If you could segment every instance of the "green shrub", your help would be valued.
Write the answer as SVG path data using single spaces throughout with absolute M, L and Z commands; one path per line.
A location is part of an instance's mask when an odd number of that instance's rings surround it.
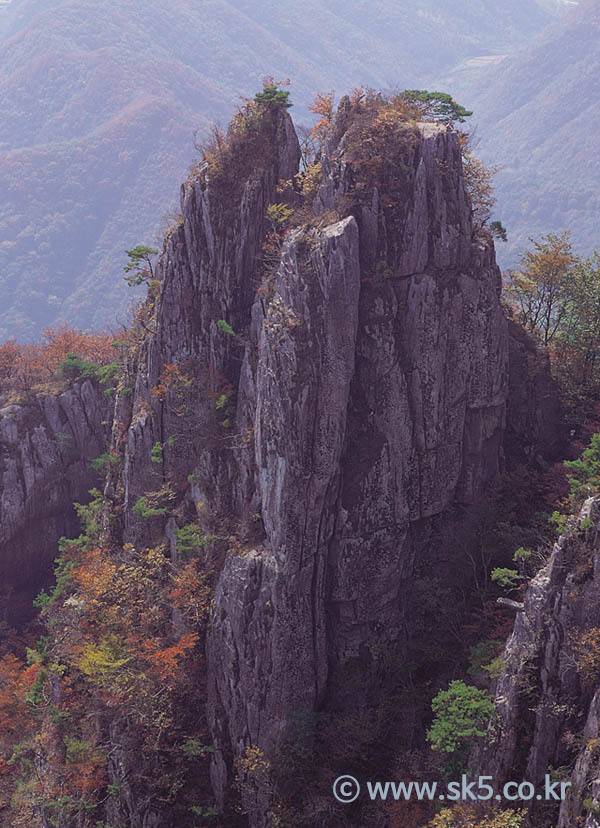
M 86 378 L 97 378 L 100 366 L 96 363 L 82 359 L 74 353 L 69 353 L 59 366 L 58 371 L 59 375 L 63 376 L 69 379 Z
M 444 767 L 444 774 L 450 777 L 466 770 L 465 763 L 470 748 L 477 738 L 484 738 L 489 720 L 494 710 L 493 700 L 487 692 L 458 680 L 453 680 L 447 690 L 440 691 L 432 701 L 432 709 L 435 715 L 434 721 L 427 733 L 427 737 L 433 749 L 449 756 Z
M 219 319 L 221 320 L 217 320 L 217 327 L 224 333 L 231 336 L 235 335 L 233 328 L 225 320 Z
M 600 491 L 600 432 L 592 436 L 589 446 L 583 452 L 580 458 L 572 461 L 565 461 L 564 466 L 570 473 L 567 478 L 570 486 L 570 495 L 574 504 L 578 504 L 590 496 L 596 494 Z
M 584 808 L 597 820 L 600 820 L 600 806 L 597 805 L 591 797 L 589 797 L 584 799 L 583 804 Z
M 198 739 L 187 737 L 181 745 L 181 751 L 188 757 L 193 757 L 204 756 L 211 753 L 214 753 L 215 749 L 213 745 L 203 745 Z
M 502 642 L 497 639 L 493 639 L 480 642 L 470 648 L 469 658 L 470 666 L 467 671 L 469 675 L 475 677 L 479 676 L 483 673 L 491 674 L 493 670 L 492 665 L 498 660 L 502 647 Z
M 152 261 L 154 256 L 158 254 L 158 250 L 144 245 L 138 245 L 131 250 L 126 251 L 129 260 L 123 269 L 127 275 L 124 278 L 128 285 L 133 286 L 139 286 L 145 282 L 148 283 L 155 281 Z
M 141 496 L 137 501 L 133 507 L 133 511 L 138 512 L 143 518 L 164 516 L 167 512 L 167 507 L 162 506 L 160 507 L 153 507 L 149 505 L 149 501 L 147 496 Z
M 151 453 L 150 458 L 152 463 L 159 464 L 163 462 L 163 447 L 160 442 L 156 442 L 151 449 Z
M 503 567 L 501 568 L 494 568 L 491 573 L 491 580 L 495 583 L 504 588 L 512 588 L 516 587 L 521 579 L 521 577 L 516 570 Z
M 92 461 L 92 467 L 99 472 L 105 472 L 110 468 L 119 464 L 120 459 L 118 455 L 112 454 L 106 452 L 93 460 Z
M 260 105 L 273 105 L 278 107 L 287 108 L 291 107 L 292 105 L 289 101 L 289 91 L 279 89 L 275 84 L 269 84 L 264 86 L 263 91 L 256 94 L 253 100 Z
M 141 496 L 133 506 L 133 510 L 139 514 L 144 518 L 149 518 L 158 517 L 166 515 L 175 496 L 169 484 L 167 483 L 161 487 L 161 489 L 155 492 L 151 492 Z

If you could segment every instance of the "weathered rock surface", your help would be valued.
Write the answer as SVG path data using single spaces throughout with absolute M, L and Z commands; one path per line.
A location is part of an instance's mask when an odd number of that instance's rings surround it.
M 238 755 L 251 744 L 273 749 L 290 710 L 314 710 L 323 698 L 326 685 L 328 652 L 325 584 L 329 547 L 333 538 L 341 480 L 341 461 L 351 380 L 354 370 L 360 284 L 357 223 L 351 217 L 310 236 L 310 252 L 303 252 L 303 236 L 292 235 L 284 251 L 275 289 L 260 335 L 256 376 L 255 449 L 266 539 L 258 551 L 227 566 L 219 582 L 210 648 L 213 724 Z M 223 791 L 223 768 L 218 763 L 215 784 Z
M 91 487 L 101 485 L 101 476 L 91 467 L 91 461 L 105 451 L 110 432 L 110 410 L 112 403 L 92 381 L 82 381 L 57 396 L 39 396 L 24 404 L 11 404 L 0 410 L 0 581 L 3 591 L 3 602 L 10 601 L 10 618 L 13 622 L 30 611 L 31 601 L 43 583 L 47 582 L 57 553 L 57 539 L 62 536 L 73 536 L 79 533 L 79 521 L 72 506 L 74 502 L 88 502 Z
M 559 456 L 564 435 L 562 426 L 558 390 L 550 372 L 549 356 L 523 328 L 510 318 L 508 322 L 509 368 L 509 385 L 506 430 L 504 441 L 507 465 L 511 465 L 540 456 L 547 459 Z
M 584 812 L 583 799 L 597 797 L 596 777 L 600 769 L 600 754 L 597 749 L 598 725 L 597 673 L 594 674 L 594 653 L 589 652 L 592 675 L 581 669 L 582 640 L 585 633 L 600 627 L 600 498 L 590 498 L 585 504 L 574 527 L 558 539 L 547 564 L 532 581 L 526 592 L 524 612 L 517 614 L 514 630 L 504 652 L 505 668 L 496 686 L 496 709 L 498 716 L 488 743 L 479 749 L 475 764 L 478 773 L 489 775 L 499 784 L 508 779 L 526 779 L 538 785 L 552 768 L 562 770 L 561 778 L 572 783 L 572 790 L 560 809 L 559 828 L 566 828 L 578 824 L 577 819 Z M 584 824 L 590 828 L 596 824 L 590 814 Z
M 253 365 L 247 350 L 238 404 L 252 423 L 257 474 L 244 473 L 258 491 L 264 538 L 249 555 L 227 562 L 218 587 L 209 643 L 210 713 L 217 752 L 212 774 L 218 799 L 223 799 L 228 783 L 227 762 L 250 746 L 259 746 L 267 758 L 274 755 L 291 715 L 343 703 L 336 677 L 350 662 L 360 660 L 365 689 L 375 681 L 382 653 L 401 652 L 411 624 L 405 616 L 415 541 L 425 521 L 456 502 L 472 502 L 500 469 L 508 379 L 506 322 L 499 303 L 499 275 L 488 240 L 471 236 L 470 213 L 461 177 L 458 136 L 428 125 L 418 132 L 407 177 L 405 245 L 389 245 L 383 216 L 376 210 L 369 220 L 362 211 L 305 238 L 292 233 L 286 245 L 274 293 L 263 316 L 255 304 L 253 332 L 258 348 Z M 345 160 L 343 133 L 324 165 L 326 172 L 320 196 L 323 209 L 331 209 L 341 195 L 352 201 L 354 182 L 351 164 Z M 244 792 L 252 826 L 267 826 L 269 802 L 264 789 Z M 386 278 L 364 278 L 362 244 L 368 244 L 371 256 L 386 256 Z M 456 175 L 441 186 L 437 174 L 436 157 L 455 164 Z
M 118 422 L 130 422 L 125 440 L 125 538 L 135 543 L 150 541 L 151 529 L 131 509 L 141 495 L 178 480 L 190 515 L 201 500 L 212 524 L 236 533 L 244 543 L 241 552 L 227 557 L 217 587 L 207 646 L 210 722 L 215 750 L 211 779 L 219 804 L 229 797 L 235 759 L 257 747 L 267 766 L 275 757 L 293 715 L 360 703 L 349 697 L 341 677 L 349 664 L 357 664 L 363 693 L 375 690 L 385 656 L 402 657 L 412 630 L 408 609 L 413 559 L 426 539 L 429 522 L 455 503 L 472 503 L 502 467 L 509 379 L 509 349 L 506 320 L 499 301 L 500 277 L 489 237 L 473 233 L 457 135 L 438 125 L 423 124 L 408 131 L 392 198 L 383 185 L 365 197 L 365 182 L 348 149 L 352 118 L 348 103 L 343 102 L 326 151 L 313 224 L 288 233 L 277 272 L 260 291 L 266 207 L 277 200 L 276 182 L 294 177 L 300 150 L 288 116 L 280 110 L 270 114 L 270 140 L 278 149 L 259 158 L 233 196 L 225 199 L 204 167 L 182 189 L 183 222 L 169 233 L 157 271 L 161 286 L 151 330 L 137 371 L 133 400 L 117 404 Z M 271 787 L 265 774 L 244 780 L 241 797 L 253 828 L 269 825 Z M 156 393 L 167 370 L 175 364 L 185 375 L 182 393 Z M 222 428 L 215 416 L 215 399 L 235 402 L 233 433 Z M 160 468 L 149 459 L 156 441 L 164 448 Z M 535 444 L 539 425 L 527 423 Z M 520 417 L 527 417 L 526 404 L 519 400 Z
M 215 401 L 222 394 L 236 393 L 244 351 L 244 333 L 248 329 L 254 295 L 260 279 L 260 258 L 268 224 L 265 209 L 276 200 L 276 186 L 281 179 L 290 179 L 297 170 L 301 151 L 290 117 L 274 110 L 267 117 L 264 157 L 244 159 L 248 178 L 238 182 L 237 192 L 223 192 L 212 185 L 206 166 L 191 176 L 181 189 L 182 223 L 174 227 L 167 236 L 156 274 L 162 285 L 154 319 L 155 331 L 150 335 L 135 380 L 132 421 L 127 434 L 124 481 L 125 491 L 126 535 L 136 541 L 145 530 L 131 508 L 141 495 L 156 488 L 172 472 L 185 476 L 194 469 L 197 473 L 196 494 L 219 515 L 238 513 L 242 507 L 237 498 L 236 470 L 232 451 L 224 448 L 223 434 L 215 420 Z M 175 365 L 182 371 L 181 395 L 169 404 L 152 392 L 165 376 L 165 368 Z M 157 441 L 164 445 L 164 461 L 159 475 L 150 460 L 150 450 Z M 221 319 L 229 324 L 236 335 L 227 334 L 216 325 Z M 177 393 L 177 379 L 170 383 Z
M 402 662 L 412 632 L 409 600 L 414 561 L 428 541 L 429 527 L 452 506 L 475 502 L 504 465 L 508 413 L 515 454 L 536 455 L 551 437 L 553 419 L 540 419 L 531 410 L 548 392 L 547 366 L 522 357 L 527 345 L 510 346 L 491 238 L 473 230 L 457 134 L 434 123 L 408 127 L 400 137 L 400 153 L 377 186 L 370 187 L 354 149 L 352 108 L 345 100 L 332 130 L 311 220 L 287 234 L 276 272 L 265 275 L 263 247 L 269 228 L 266 207 L 281 200 L 276 185 L 296 174 L 301 150 L 289 116 L 278 107 L 266 108 L 261 157 L 228 159 L 241 170 L 238 181 L 212 179 L 210 164 L 196 171 L 181 189 L 182 220 L 168 233 L 155 274 L 161 288 L 147 308 L 145 341 L 135 364 L 127 364 L 123 387 L 134 391 L 118 395 L 112 425 L 113 451 L 123 453 L 123 466 L 111 471 L 105 490 L 124 516 L 110 530 L 137 547 L 170 539 L 164 520 L 144 520 L 134 506 L 149 493 L 162 497 L 183 524 L 200 517 L 209 532 L 237 538 L 218 580 L 207 645 L 208 713 L 215 749 L 211 780 L 220 805 L 230 797 L 235 761 L 256 747 L 265 760 L 265 773 L 242 779 L 242 799 L 252 828 L 270 826 L 271 788 L 267 764 L 275 760 L 290 721 L 297 714 L 350 708 L 377 691 L 387 657 Z M 34 562 L 33 520 L 51 503 L 46 536 L 51 547 L 65 528 L 51 523 L 81 497 L 80 458 L 96 457 L 105 447 L 89 441 L 106 418 L 85 384 L 64 402 L 42 402 L 43 414 L 29 422 L 23 412 L 7 411 L 3 521 Z M 138 826 L 173 828 L 167 808 L 153 800 L 143 770 L 127 774 L 135 755 L 135 736 L 124 728 L 110 773 L 129 778 L 121 817 Z M 51 444 L 62 432 L 71 434 L 79 455 L 72 465 Z M 349 693 L 342 678 L 349 665 L 355 671 L 357 693 Z

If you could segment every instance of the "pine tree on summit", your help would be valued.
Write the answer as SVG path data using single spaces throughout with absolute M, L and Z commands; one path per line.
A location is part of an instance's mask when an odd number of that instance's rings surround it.
M 275 83 L 271 83 L 264 86 L 263 90 L 255 95 L 254 101 L 259 104 L 266 105 L 272 104 L 278 107 L 285 108 L 289 108 L 293 105 L 289 101 L 289 91 L 280 89 L 278 87 Z
M 422 117 L 430 117 L 448 124 L 456 122 L 463 123 L 467 117 L 474 114 L 456 102 L 449 94 L 436 91 L 430 92 L 426 90 L 405 90 L 402 95 L 409 104 L 416 106 Z

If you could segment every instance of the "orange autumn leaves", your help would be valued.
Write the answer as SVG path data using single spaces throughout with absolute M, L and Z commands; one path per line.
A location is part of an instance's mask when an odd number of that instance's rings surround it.
M 55 329 L 45 329 L 42 342 L 28 345 L 21 345 L 12 339 L 0 344 L 0 380 L 2 391 L 31 389 L 34 385 L 45 382 L 54 377 L 61 364 L 69 354 L 76 354 L 80 359 L 100 364 L 106 364 L 115 360 L 115 351 L 112 344 L 114 338 L 107 333 L 85 333 L 68 326 L 63 325 Z
M 177 567 L 169 558 L 164 547 L 137 550 L 130 544 L 108 549 L 92 533 L 64 543 L 56 572 L 58 587 L 38 600 L 49 633 L 28 651 L 29 667 L 10 652 L 0 659 L 0 809 L 10 809 L 11 824 L 22 826 L 32 824 L 40 807 L 51 820 L 58 814 L 72 821 L 67 824 L 95 825 L 111 781 L 108 759 L 112 737 L 101 723 L 112 720 L 127 722 L 140 753 L 147 757 L 180 756 L 161 779 L 167 796 L 170 784 L 177 791 L 189 770 L 177 746 L 186 732 L 202 740 L 197 716 L 188 719 L 185 701 L 198 696 L 202 663 L 198 646 L 210 602 L 210 590 L 197 558 L 190 557 Z M 36 773 L 37 766 L 45 768 L 42 776 Z
M 28 710 L 25 700 L 26 693 L 30 690 L 40 666 L 36 664 L 26 667 L 13 653 L 9 653 L 0 658 L 0 737 L 1 755 L 4 756 L 4 749 L 7 744 L 12 744 L 15 738 L 22 735 L 24 726 L 27 719 Z M 3 766 L 0 758 L 0 774 Z
M 137 551 L 130 545 L 125 545 L 121 559 L 98 546 L 88 550 L 72 571 L 71 579 L 76 592 L 64 603 L 77 609 L 83 639 L 73 646 L 72 661 L 92 682 L 103 687 L 115 696 L 114 701 L 122 701 L 133 691 L 139 693 L 143 686 L 165 682 L 170 686 L 175 682 L 181 663 L 191 655 L 198 640 L 198 633 L 172 624 L 173 615 L 177 610 L 182 618 L 200 625 L 208 611 L 209 591 L 202 575 L 197 571 L 195 562 L 191 562 L 179 572 L 175 571 L 161 548 Z

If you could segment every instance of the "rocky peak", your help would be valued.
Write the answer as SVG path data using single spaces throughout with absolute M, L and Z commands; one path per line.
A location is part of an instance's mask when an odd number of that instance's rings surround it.
M 273 763 L 295 715 L 348 706 L 358 709 L 380 683 L 386 657 L 402 658 L 412 629 L 407 611 L 413 562 L 427 534 L 427 522 L 455 503 L 474 500 L 501 467 L 508 377 L 508 337 L 498 295 L 499 277 L 490 240 L 472 237 L 469 203 L 465 194 L 456 134 L 431 125 L 399 126 L 401 179 L 377 182 L 381 170 L 362 167 L 361 148 L 352 148 L 353 124 L 344 102 L 322 163 L 323 179 L 315 200 L 320 221 L 315 228 L 289 233 L 268 305 L 255 301 L 251 333 L 238 390 L 238 409 L 254 435 L 242 468 L 249 498 L 260 511 L 264 535 L 247 554 L 228 558 L 219 581 L 209 640 L 209 709 L 216 749 L 212 780 L 220 802 L 226 797 L 233 759 L 256 747 Z M 253 827 L 269 825 L 269 787 L 246 780 L 243 797 Z M 350 700 L 341 676 L 349 669 L 359 670 L 361 690 Z M 447 179 L 440 183 L 440 164 L 448 164 Z
M 348 98 L 342 100 L 339 113 L 323 158 L 324 181 L 315 200 L 315 210 L 320 211 L 338 208 L 351 211 L 357 219 L 361 233 L 361 264 L 365 275 L 377 273 L 399 278 L 438 268 L 456 268 L 471 261 L 472 253 L 472 231 L 471 214 L 462 174 L 461 150 L 458 133 L 439 123 L 390 122 L 380 115 L 372 117 L 356 112 Z
M 212 784 L 219 806 L 238 796 L 233 785 L 235 775 L 251 828 L 273 825 L 273 796 L 294 780 L 282 781 L 278 758 L 296 718 L 343 713 L 351 716 L 377 705 L 391 681 L 389 664 L 405 665 L 409 641 L 417 635 L 410 605 L 416 559 L 435 560 L 432 525 L 442 529 L 450 508 L 475 502 L 503 467 L 512 373 L 529 380 L 531 366 L 522 367 L 518 347 L 510 358 L 507 322 L 499 301 L 500 277 L 490 236 L 473 231 L 457 133 L 438 124 L 412 124 L 395 111 L 344 99 L 320 160 L 320 182 L 310 197 L 291 184 L 298 170 L 300 150 L 290 117 L 277 105 L 244 109 L 181 189 L 182 218 L 167 234 L 147 303 L 138 317 L 144 340 L 125 368 L 112 420 L 112 453 L 123 460 L 110 469 L 105 490 L 115 542 L 166 548 L 176 561 L 175 529 L 196 520 L 205 532 L 232 540 L 218 577 L 206 645 L 209 724 L 213 741 Z M 127 766 L 137 758 L 121 747 L 113 755 L 113 772 L 128 780 L 118 816 L 132 825 L 174 825 L 167 807 L 155 799 L 143 768 L 128 778 Z M 295 213 L 274 263 L 266 264 L 265 250 L 273 241 L 266 208 L 285 199 Z M 543 429 L 528 410 L 549 387 L 535 380 L 529 402 L 519 399 L 512 422 L 518 439 L 522 422 L 527 424 L 526 444 L 535 452 Z M 15 459 L 19 441 L 29 444 L 21 426 L 7 429 L 8 486 L 29 474 L 30 463 Z M 94 397 L 68 427 L 82 445 L 88 437 L 83 422 L 101 408 Z M 47 479 L 66 480 L 62 458 L 47 452 Z M 396 737 L 409 739 L 412 710 L 403 711 Z M 261 774 L 243 769 L 249 753 L 260 758 Z M 47 402 L 57 429 L 69 415 Z M 41 515 L 39 499 L 18 514 Z M 150 521 L 142 515 L 150 497 Z M 49 543 L 59 528 L 48 530 Z

